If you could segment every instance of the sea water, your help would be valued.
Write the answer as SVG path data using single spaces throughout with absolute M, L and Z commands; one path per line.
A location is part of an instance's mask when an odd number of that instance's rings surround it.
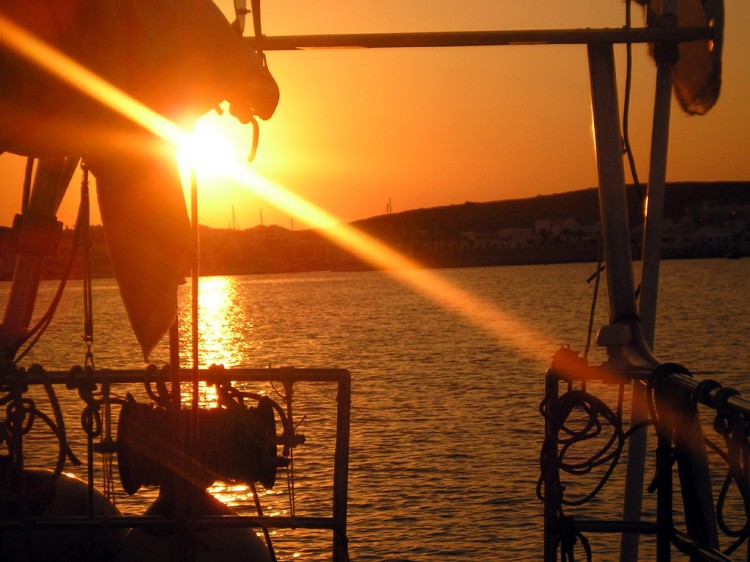
M 443 561 L 540 560 L 542 550 L 542 505 L 535 495 L 544 422 L 538 410 L 544 391 L 544 373 L 560 344 L 583 353 L 587 345 L 595 282 L 586 282 L 596 268 L 595 263 L 437 270 L 440 291 L 422 292 L 399 282 L 386 272 L 333 272 L 201 278 L 199 295 L 201 367 L 215 363 L 230 367 L 328 367 L 348 369 L 352 375 L 352 414 L 347 535 L 351 559 L 358 561 Z M 746 290 L 750 260 L 664 261 L 654 350 L 660 359 L 681 363 L 702 377 L 711 377 L 750 395 L 747 375 L 750 364 L 750 296 Z M 286 475 L 282 472 L 273 490 L 260 490 L 265 514 L 330 516 L 336 388 L 301 384 L 295 391 L 295 422 L 307 441 L 295 451 L 295 502 L 290 505 Z M 144 363 L 125 316 L 114 280 L 94 280 L 94 359 L 97 368 L 140 368 Z M 80 282 L 71 281 L 51 327 L 22 364 L 39 363 L 54 371 L 84 363 L 82 292 Z M 278 560 L 331 560 L 329 531 L 273 530 Z M 86 456 L 79 428 L 81 404 L 73 392 L 59 391 L 74 452 L 84 460 Z M 241 513 L 255 513 L 248 486 L 218 482 L 210 491 Z M 190 284 L 180 288 L 182 362 L 190 364 Z M 130 497 L 118 492 L 117 505 L 127 514 L 141 513 L 157 495 L 151 488 Z M 594 507 L 618 518 L 622 492 L 617 478 Z M 607 295 L 602 283 L 593 316 L 593 335 L 608 319 Z M 475 299 L 448 310 L 436 302 L 442 293 L 453 291 Z M 53 462 L 54 450 L 46 451 L 43 434 L 28 441 L 27 450 L 37 449 L 39 464 Z M 595 544 L 596 559 L 612 558 L 618 541 L 610 538 Z M 42 283 L 38 308 L 50 301 L 58 283 Z M 153 352 L 151 360 L 158 365 L 168 360 L 166 343 Z M 590 363 L 602 361 L 605 354 L 591 342 Z M 9 283 L 0 284 L 0 302 L 5 305 Z M 280 401 L 284 389 L 268 388 L 269 395 Z M 115 388 L 115 393 L 144 393 L 138 388 Z M 85 478 L 85 468 L 74 469 L 65 467 Z M 40 396 L 38 407 L 49 409 Z

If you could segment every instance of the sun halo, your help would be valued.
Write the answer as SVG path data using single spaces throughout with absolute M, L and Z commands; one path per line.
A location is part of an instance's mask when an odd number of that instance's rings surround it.
M 196 123 L 188 141 L 181 146 L 177 154 L 179 164 L 183 175 L 193 167 L 200 179 L 217 179 L 223 176 L 228 163 L 246 162 L 252 142 L 252 127 L 241 123 L 226 111 L 219 113 L 214 109 L 201 117 Z

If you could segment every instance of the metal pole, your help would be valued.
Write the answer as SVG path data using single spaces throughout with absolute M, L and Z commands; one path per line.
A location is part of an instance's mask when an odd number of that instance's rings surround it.
M 654 27 L 644 28 L 625 28 L 534 30 L 506 30 L 427 32 L 381 33 L 337 34 L 319 34 L 307 35 L 246 37 L 247 42 L 260 42 L 260 47 L 263 51 L 288 50 L 359 48 L 409 48 L 518 45 L 547 45 L 605 43 L 655 43 L 665 41 L 687 41 L 713 38 L 714 32 L 710 27 L 685 27 L 670 29 Z
M 645 212 L 639 314 L 646 344 L 653 351 L 663 229 L 663 215 L 672 89 L 672 70 L 676 60 L 677 44 L 656 44 L 655 53 L 657 68 L 647 200 Z M 627 521 L 639 521 L 641 516 L 644 480 L 644 473 L 648 434 L 645 428 L 630 436 L 623 508 L 623 519 Z M 645 384 L 634 380 L 632 392 L 631 427 L 644 421 L 648 416 Z M 623 534 L 621 542 L 620 562 L 634 562 L 638 561 L 639 536 L 635 534 Z M 662 17 L 676 29 L 676 0 L 664 0 L 662 7 Z
M 644 228 L 640 301 L 639 310 L 645 338 L 648 343 L 653 349 L 663 229 L 663 214 L 664 204 L 672 87 L 672 72 L 677 54 L 677 44 L 670 45 L 656 45 L 655 50 L 657 70 L 655 100 L 652 131 L 652 139 L 646 213 Z M 664 2 L 665 15 L 669 4 L 675 2 Z
M 599 181 L 599 203 L 602 228 L 603 250 L 609 294 L 611 323 L 628 323 L 637 318 L 634 286 L 632 276 L 632 265 L 622 152 L 622 144 L 613 48 L 611 43 L 593 43 L 588 45 L 588 51 L 597 166 Z
M 15 353 L 16 341 L 26 333 L 32 317 L 46 253 L 51 249 L 38 247 L 40 243 L 49 242 L 53 237 L 53 232 L 57 227 L 56 214 L 69 183 L 78 164 L 79 157 L 44 159 L 39 161 L 34 179 L 34 183 L 28 207 L 21 217 L 21 240 L 29 239 L 28 248 L 22 242 L 17 261 L 5 314 L 0 331 L 0 346 L 3 354 Z
M 676 52 L 676 44 L 656 46 L 657 69 L 647 201 L 645 215 L 639 312 L 646 343 L 653 350 L 655 327 L 663 228 L 663 215 L 672 89 L 672 71 L 675 60 L 665 52 L 670 48 Z M 630 436 L 623 509 L 623 519 L 627 521 L 639 521 L 641 516 L 644 479 L 644 472 L 648 433 L 645 428 Z M 648 416 L 645 385 L 639 381 L 634 381 L 632 393 L 631 427 L 643 422 Z M 623 534 L 621 542 L 620 562 L 633 562 L 638 561 L 639 536 L 635 534 Z M 672 13 L 674 2 L 664 2 L 664 14 Z
M 545 427 L 545 442 L 541 459 L 541 469 L 544 480 L 544 551 L 543 558 L 544 562 L 556 562 L 559 543 L 558 537 L 559 517 L 562 498 L 558 478 L 557 455 L 558 457 L 557 437 L 552 421 L 559 418 L 559 378 L 553 373 L 548 371 L 545 378 L 545 402 L 546 406 Z M 554 466 L 548 465 L 555 462 Z
M 348 476 L 350 428 L 351 393 L 351 375 L 347 371 L 339 377 L 337 403 L 337 427 L 334 470 L 333 525 L 333 562 L 345 562 L 349 561 L 348 550 L 348 539 L 346 534 L 347 524 Z

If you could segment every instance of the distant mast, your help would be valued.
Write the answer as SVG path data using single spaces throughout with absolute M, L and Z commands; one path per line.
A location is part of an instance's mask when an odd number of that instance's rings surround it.
M 264 225 L 263 220 L 263 216 L 262 209 L 259 209 L 259 211 L 260 225 L 262 226 Z
M 231 206 L 232 212 L 232 228 L 233 230 L 237 230 L 237 227 L 236 218 L 234 205 Z
M 392 202 L 390 197 L 389 196 L 386 208 L 386 215 L 391 215 L 393 211 L 392 206 Z

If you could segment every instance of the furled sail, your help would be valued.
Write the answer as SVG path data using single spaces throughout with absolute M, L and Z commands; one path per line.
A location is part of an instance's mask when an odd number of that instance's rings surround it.
M 146 357 L 175 319 L 177 287 L 189 270 L 191 252 L 188 220 L 175 157 L 153 134 L 48 73 L 7 47 L 0 47 L 0 150 L 38 158 L 83 155 L 96 179 L 102 219 L 121 294 L 133 328 Z M 158 113 L 183 126 L 191 127 L 197 118 L 223 101 L 229 101 L 231 112 L 245 123 L 254 115 L 266 120 L 274 112 L 280 93 L 261 55 L 239 36 L 211 0 L 0 0 L 0 13 Z
M 191 266 L 191 248 L 190 227 L 174 154 L 165 146 L 162 154 L 136 152 L 119 157 L 112 155 L 89 159 L 88 164 L 97 181 L 99 208 L 115 275 L 126 311 L 145 358 L 169 328 L 176 316 L 177 304 L 177 288 L 183 281 Z

